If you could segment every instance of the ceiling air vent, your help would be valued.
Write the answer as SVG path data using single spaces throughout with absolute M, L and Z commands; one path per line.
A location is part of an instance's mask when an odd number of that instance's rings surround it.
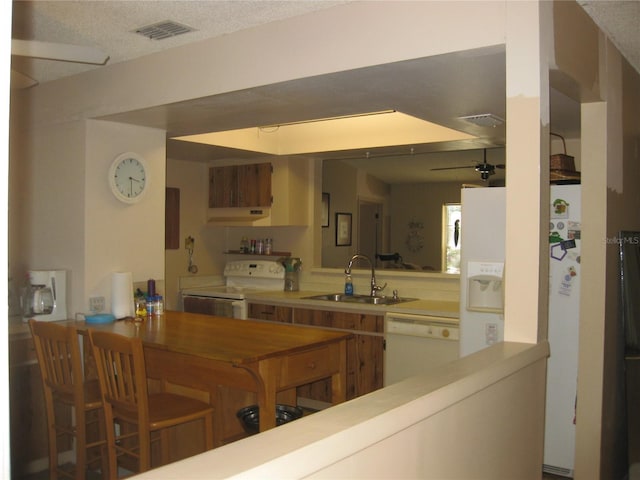
M 152 40 L 160 40 L 191 32 L 196 30 L 192 28 L 170 20 L 160 22 L 135 29 L 134 32 Z
M 480 114 L 468 116 L 459 117 L 459 119 L 467 121 L 481 127 L 495 127 L 504 123 L 504 119 L 501 118 L 493 114 Z

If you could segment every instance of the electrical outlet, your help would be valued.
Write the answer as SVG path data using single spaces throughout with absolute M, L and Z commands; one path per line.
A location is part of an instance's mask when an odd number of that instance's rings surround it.
M 89 308 L 92 313 L 99 313 L 105 310 L 105 298 L 101 296 L 98 297 L 90 297 L 89 300 Z
M 492 345 L 498 341 L 498 325 L 494 323 L 486 323 L 485 326 L 485 339 L 487 345 Z

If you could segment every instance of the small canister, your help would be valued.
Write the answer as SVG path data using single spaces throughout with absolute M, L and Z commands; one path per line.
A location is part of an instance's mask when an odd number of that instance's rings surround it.
M 150 297 L 154 297 L 156 294 L 156 287 L 155 280 L 153 279 L 149 279 L 147 283 L 147 296 Z

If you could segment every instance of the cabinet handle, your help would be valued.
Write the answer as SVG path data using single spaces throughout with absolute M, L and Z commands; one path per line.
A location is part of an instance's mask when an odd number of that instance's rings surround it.
M 312 369 L 310 370 L 315 370 L 316 368 L 316 363 L 312 361 L 307 364 L 307 368 Z

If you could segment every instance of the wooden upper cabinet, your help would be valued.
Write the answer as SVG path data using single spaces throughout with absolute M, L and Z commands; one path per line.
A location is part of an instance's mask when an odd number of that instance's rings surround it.
M 222 167 L 212 167 L 209 171 L 209 208 L 219 208 L 237 206 L 237 166 L 224 166 Z
M 252 207 L 256 206 L 261 207 L 270 206 L 272 202 L 271 181 L 272 167 L 270 163 L 262 163 L 260 164 L 242 165 L 238 166 L 238 191 L 239 195 L 238 202 L 238 207 Z
M 235 165 L 216 167 L 211 167 L 209 171 L 209 208 L 250 207 L 270 207 L 272 202 L 271 193 L 271 185 L 272 165 L 268 162 L 259 164 Z

